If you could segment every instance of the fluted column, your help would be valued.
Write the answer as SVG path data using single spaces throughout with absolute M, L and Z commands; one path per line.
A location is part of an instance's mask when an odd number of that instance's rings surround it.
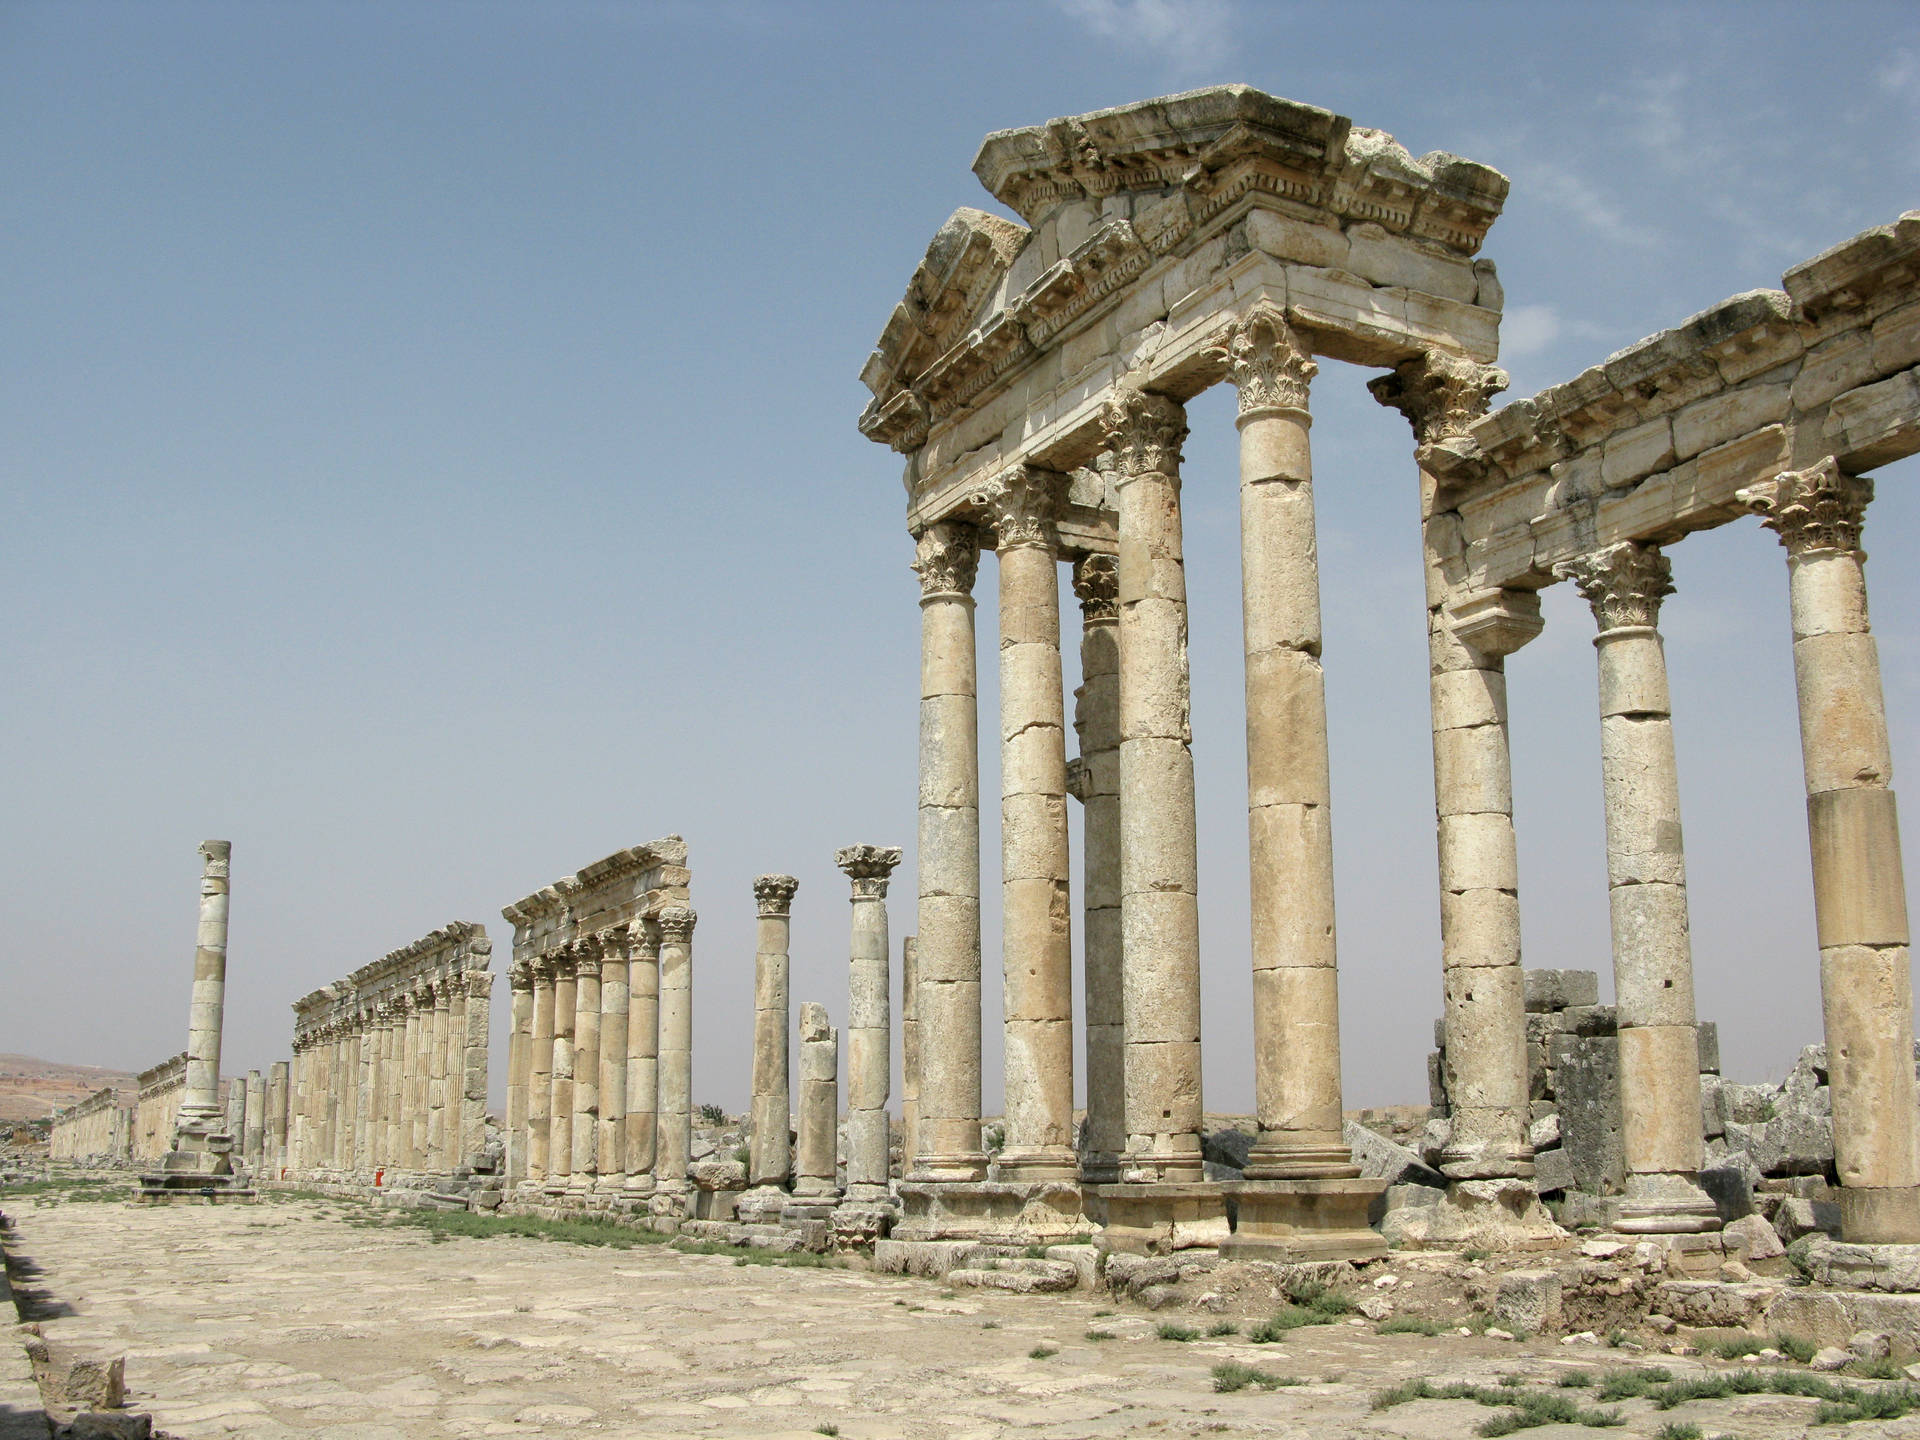
M 1860 539 L 1873 481 L 1846 473 L 1830 458 L 1740 494 L 1779 536 L 1788 553 L 1793 643 L 1809 821 L 1825 1032 L 1829 1061 L 1843 1238 L 1860 1243 L 1920 1243 L 1920 1165 L 1916 1157 L 1910 938 L 1885 705 L 1875 643 L 1870 631 Z
M 435 980 L 430 1031 L 426 1038 L 427 1047 L 426 1068 L 427 1116 L 423 1168 L 436 1171 L 446 1168 L 449 1098 L 452 1087 L 449 1082 L 448 1047 L 453 1030 L 452 986 L 443 974 Z
M 1347 1178 L 1359 1173 L 1343 1140 L 1330 785 L 1316 532 L 1309 437 L 1309 386 L 1318 369 L 1304 340 L 1276 308 L 1262 304 L 1231 330 L 1225 352 L 1229 376 L 1239 392 L 1241 530 L 1251 892 L 1255 1095 L 1259 1131 L 1244 1172 L 1249 1179 Z
M 1003 918 L 1004 1142 L 993 1167 L 995 1175 L 1011 1180 L 1073 1179 L 1077 1173 L 1073 1123 L 1073 1038 L 1070 892 L 1064 704 L 1060 644 L 1057 517 L 1064 504 L 1064 476 L 1023 465 L 1003 473 L 988 496 L 999 564 Z
M 577 953 L 571 945 L 550 956 L 554 969 L 554 1009 L 551 1074 L 550 1141 L 548 1161 L 549 1189 L 560 1187 L 572 1177 L 573 1084 L 574 1080 L 574 1028 L 577 1017 Z
M 918 1007 L 921 1026 L 920 1151 L 912 1160 L 911 1179 L 932 1181 L 973 1181 L 985 1178 L 988 1160 L 981 1146 L 981 963 L 978 732 L 973 586 L 978 560 L 978 537 L 972 524 L 950 520 L 928 526 L 917 538 L 915 569 L 921 580 L 922 639 L 918 833 Z
M 466 970 L 463 1018 L 464 1031 L 459 1044 L 461 1084 L 457 1149 L 454 1159 L 455 1167 L 477 1167 L 484 1162 L 486 1146 L 486 1112 L 489 1078 L 488 1056 L 491 1026 L 491 997 L 494 977 L 491 969 L 479 968 Z M 469 959 L 479 965 L 489 964 L 491 950 L 490 941 L 484 949 L 474 946 Z
M 203 865 L 184 1088 L 177 1114 L 175 1149 L 206 1148 L 196 1141 L 182 1147 L 179 1135 L 213 1136 L 224 1124 L 219 1095 L 230 885 L 230 841 L 208 840 L 199 847 Z
M 1118 564 L 1122 909 L 1126 1144 L 1120 1178 L 1136 1183 L 1199 1181 L 1203 1176 L 1200 1153 L 1201 1081 L 1197 869 L 1185 586 L 1179 495 L 1180 448 L 1187 432 L 1183 408 L 1170 398 L 1123 387 L 1103 409 L 1102 418 L 1118 513 Z
M 752 884 L 757 907 L 757 941 L 755 963 L 755 1023 L 753 1039 L 749 1180 L 752 1185 L 785 1188 L 791 1181 L 789 1028 L 790 1022 L 790 914 L 798 882 L 792 875 L 772 874 L 758 876 Z
M 1670 563 L 1655 545 L 1630 542 L 1612 545 L 1555 568 L 1558 576 L 1572 580 L 1595 614 L 1613 966 L 1619 1027 L 1619 1068 L 1626 1192 L 1614 1224 L 1626 1232 L 1685 1232 L 1719 1228 L 1717 1208 L 1697 1183 L 1702 1156 L 1698 1051 L 1678 783 L 1665 658 L 1657 623 L 1662 597 L 1672 592 Z
M 828 1021 L 826 1006 L 807 1001 L 800 1006 L 800 1105 L 794 1195 L 822 1197 L 837 1195 L 838 1071 L 838 1034 Z
M 626 1121 L 626 1083 L 630 1003 L 628 926 L 617 927 L 602 934 L 601 975 L 599 1118 L 597 1128 L 597 1173 L 599 1186 L 604 1189 L 623 1180 Z
M 506 1174 L 511 1181 L 524 1178 L 527 1172 L 528 1110 L 534 998 L 532 974 L 525 960 L 513 960 L 509 966 L 510 1006 L 510 1027 L 507 1089 Z
M 688 1169 L 691 1159 L 692 1130 L 691 1069 L 692 1025 L 691 943 L 697 916 L 692 907 L 677 905 L 664 909 L 658 917 L 661 940 L 659 959 L 659 1112 L 656 1187 L 674 1193 L 689 1189 Z
M 1533 1173 L 1521 941 L 1504 659 L 1541 632 L 1534 592 L 1457 593 L 1465 558 L 1460 516 L 1440 503 L 1442 483 L 1434 468 L 1445 442 L 1461 437 L 1507 383 L 1505 372 L 1433 351 L 1369 383 L 1377 400 L 1404 413 L 1414 430 L 1419 471 L 1430 661 L 1430 697 L 1440 883 L 1446 1080 L 1451 1130 L 1439 1166 L 1457 1179 L 1528 1177 Z
M 1073 584 L 1083 612 L 1080 651 L 1082 683 L 1075 693 L 1075 725 L 1080 751 L 1069 772 L 1070 789 L 1083 806 L 1083 973 L 1086 1019 L 1086 1121 L 1080 1137 L 1080 1178 L 1094 1184 L 1117 1180 L 1120 1156 L 1126 1145 L 1124 1105 L 1125 1069 L 1121 911 L 1117 559 L 1112 555 L 1084 554 L 1074 561 Z
M 848 1091 L 847 1196 L 861 1200 L 883 1199 L 889 1194 L 890 1004 L 890 941 L 885 901 L 891 874 L 902 858 L 901 848 L 859 845 L 838 849 L 834 861 L 851 880 L 851 923 L 848 1034 Z
M 572 1090 L 572 1190 L 577 1194 L 590 1190 L 596 1181 L 598 1160 L 601 980 L 602 941 L 598 934 L 583 937 L 578 943 L 575 986 L 574 1075 Z
M 903 1175 L 910 1173 L 913 1157 L 919 1151 L 919 1080 L 921 1060 L 921 1041 L 917 1002 L 918 970 L 917 936 L 906 936 L 902 943 L 901 997 L 902 1087 Z
M 646 1194 L 654 1188 L 658 1150 L 660 942 L 659 926 L 651 922 L 635 921 L 631 927 L 631 959 L 629 973 L 629 1006 L 626 1139 L 625 1149 L 626 1187 L 631 1194 Z
M 552 1077 L 555 1008 L 554 973 L 550 957 L 541 956 L 529 961 L 533 984 L 533 1000 L 528 1061 L 528 1113 L 526 1178 L 541 1182 L 547 1176 L 551 1153 Z

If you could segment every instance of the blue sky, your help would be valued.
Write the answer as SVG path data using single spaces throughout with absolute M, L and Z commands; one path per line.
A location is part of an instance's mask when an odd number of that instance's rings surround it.
M 909 846 L 891 906 L 895 938 L 911 930 L 918 619 L 897 458 L 858 435 L 859 368 L 933 231 L 956 205 L 992 206 L 967 169 L 985 132 L 1219 81 L 1243 81 L 1508 172 L 1514 192 L 1487 245 L 1509 297 L 1504 363 L 1525 395 L 1920 201 L 1920 14 L 1910 6 L 1290 6 L 1210 0 L 1060 0 L 1060 4 L 12 5 L 1 8 L 0 479 L 4 663 L 0 1050 L 139 1069 L 183 1046 L 199 840 L 235 841 L 228 1069 L 284 1057 L 295 997 L 455 917 L 485 921 L 507 950 L 499 906 L 626 843 L 683 832 L 695 869 L 697 1098 L 744 1106 L 751 1021 L 752 874 L 796 873 L 795 995 L 845 1013 L 846 887 L 831 852 L 855 841 Z M 1418 1100 L 1440 992 L 1416 501 L 1406 425 L 1367 398 L 1363 372 L 1329 362 L 1314 387 L 1349 1105 Z M 1701 1015 L 1719 1020 L 1730 1073 L 1779 1073 L 1818 1032 L 1817 986 L 1781 551 L 1751 520 L 1679 546 L 1665 624 L 1672 663 Z M 1232 400 L 1216 391 L 1194 404 L 1186 480 L 1202 842 L 1208 1105 L 1249 1103 L 1244 786 Z M 1556 586 L 1546 634 L 1511 662 L 1526 956 L 1531 965 L 1608 965 L 1590 617 Z M 1899 777 L 1920 761 L 1920 472 L 1907 461 L 1884 472 L 1866 537 Z M 997 768 L 985 752 L 987 891 L 997 889 Z

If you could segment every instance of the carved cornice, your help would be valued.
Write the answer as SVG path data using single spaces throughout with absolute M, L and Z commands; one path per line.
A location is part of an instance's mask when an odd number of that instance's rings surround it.
M 677 905 L 664 908 L 656 918 L 663 942 L 683 945 L 690 942 L 697 920 L 697 914 L 690 906 Z
M 1076 558 L 1073 567 L 1073 587 L 1081 603 L 1083 619 L 1086 623 L 1117 619 L 1117 557 L 1104 554 L 1085 554 Z
M 1379 403 L 1398 410 L 1410 421 L 1418 446 L 1425 447 L 1465 436 L 1474 422 L 1486 414 L 1493 396 L 1505 390 L 1509 382 L 1506 371 L 1439 351 L 1432 351 L 1402 363 L 1392 371 L 1369 382 L 1368 388 Z
M 863 844 L 840 848 L 835 855 L 835 863 L 851 879 L 853 898 L 883 898 L 887 895 L 890 875 L 902 860 L 903 850 L 898 847 L 883 847 Z
M 920 578 L 923 598 L 971 594 L 979 559 L 979 539 L 976 527 L 964 521 L 944 520 L 928 526 L 916 537 L 916 558 L 911 567 Z
M 758 915 L 763 918 L 783 918 L 789 916 L 791 904 L 798 887 L 797 877 L 785 874 L 769 874 L 756 877 L 752 884 Z
M 1178 481 L 1182 446 L 1188 432 L 1183 405 L 1169 397 L 1121 386 L 1101 409 L 1101 423 L 1107 448 L 1102 458 L 1118 485 L 1150 473 Z
M 1602 631 L 1631 627 L 1656 628 L 1662 599 L 1673 592 L 1670 561 L 1656 545 L 1628 541 L 1612 545 L 1555 566 L 1556 577 L 1571 580 L 1589 604 Z
M 1279 308 L 1263 302 L 1228 330 L 1221 345 L 1212 350 L 1211 357 L 1226 364 L 1228 377 L 1238 390 L 1239 415 L 1242 419 L 1281 414 L 1308 415 L 1310 383 L 1319 370 L 1306 343 Z
M 984 497 L 1000 552 L 1023 546 L 1058 551 L 1057 522 L 1065 507 L 1067 481 L 1064 476 L 1034 466 L 1020 465 L 1001 473 Z
M 1775 532 L 1791 556 L 1817 551 L 1853 552 L 1865 558 L 1860 546 L 1865 510 L 1875 494 L 1871 477 L 1850 475 L 1841 470 L 1832 456 L 1807 469 L 1782 473 L 1773 481 L 1737 491 L 1736 499 L 1761 517 L 1763 525 Z

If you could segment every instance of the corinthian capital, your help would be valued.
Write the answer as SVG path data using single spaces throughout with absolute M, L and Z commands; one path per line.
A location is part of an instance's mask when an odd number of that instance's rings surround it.
M 963 521 L 943 520 L 927 526 L 916 538 L 916 558 L 911 568 L 920 576 L 923 597 L 971 593 L 977 568 L 979 553 L 978 533 L 974 526 Z
M 690 942 L 697 919 L 696 913 L 691 907 L 681 905 L 667 907 L 660 912 L 657 921 L 663 940 L 667 943 L 685 944 Z
M 1308 411 L 1310 383 L 1319 370 L 1301 336 L 1290 326 L 1282 310 L 1263 302 L 1228 331 L 1223 344 L 1213 353 L 1226 361 L 1229 378 L 1239 392 L 1239 414 L 1244 417 L 1290 411 L 1304 414 Z
M 1555 566 L 1557 577 L 1572 580 L 1582 597 L 1588 601 L 1602 631 L 1625 627 L 1656 627 L 1662 598 L 1673 592 L 1670 561 L 1655 545 L 1624 541 Z
M 1110 465 L 1116 482 L 1122 484 L 1141 475 L 1157 474 L 1178 480 L 1182 445 L 1188 432 L 1183 405 L 1168 397 L 1126 387 L 1118 389 L 1101 411 L 1101 422 L 1108 451 L 1103 458 Z
M 1399 410 L 1410 421 L 1418 445 L 1432 444 L 1464 434 L 1468 427 L 1487 412 L 1493 396 L 1505 390 L 1509 382 L 1507 372 L 1440 351 L 1431 351 L 1401 363 L 1393 371 L 1369 382 L 1368 388 L 1379 403 Z
M 889 876 L 901 861 L 903 853 L 901 848 L 866 845 L 855 845 L 836 850 L 835 863 L 851 879 L 854 898 L 884 898 L 888 892 Z
M 494 976 L 492 971 L 483 969 L 471 969 L 464 972 L 465 991 L 468 1000 L 490 998 L 493 988 Z
M 223 840 L 207 840 L 200 845 L 199 852 L 203 858 L 203 876 L 209 878 L 229 878 L 231 842 Z
M 1117 557 L 1105 554 L 1085 554 L 1076 559 L 1073 566 L 1073 587 L 1081 603 L 1084 620 L 1088 622 L 1115 618 L 1117 614 Z
M 1065 479 L 1061 474 L 1022 464 L 1002 473 L 985 496 L 1000 551 L 1022 546 L 1058 549 L 1057 522 L 1065 503 Z
M 763 918 L 787 917 L 790 913 L 791 903 L 798 887 L 797 877 L 785 874 L 769 874 L 756 877 L 753 883 L 758 915 Z
M 1790 555 L 1822 550 L 1859 553 L 1865 508 L 1873 498 L 1874 486 L 1871 478 L 1844 473 L 1832 456 L 1807 469 L 1782 473 L 1775 480 L 1737 491 L 1736 499 L 1760 516 L 1764 525 L 1775 532 Z

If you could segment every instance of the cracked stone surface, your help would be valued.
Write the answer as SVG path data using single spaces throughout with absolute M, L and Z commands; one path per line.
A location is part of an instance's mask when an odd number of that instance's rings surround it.
M 508 1435 L 809 1437 L 832 1425 L 844 1438 L 1165 1435 L 1470 1437 L 1491 1412 L 1468 1401 L 1420 1401 L 1375 1413 L 1368 1405 L 1376 1390 L 1417 1376 L 1489 1384 L 1515 1373 L 1551 1383 L 1561 1372 L 1657 1361 L 1684 1375 L 1702 1362 L 1581 1347 L 1452 1336 L 1376 1335 L 1371 1324 L 1312 1327 L 1259 1347 L 1234 1336 L 1173 1344 L 1154 1335 L 1164 1320 L 1089 1293 L 1036 1297 L 944 1291 L 940 1283 L 850 1270 L 772 1268 L 655 1247 L 615 1250 L 518 1238 L 434 1240 L 421 1228 L 364 1224 L 375 1215 L 353 1205 L 280 1198 L 253 1208 L 139 1208 L 111 1203 L 38 1205 L 21 1196 L 14 1206 L 16 1252 L 41 1269 L 37 1284 L 59 1315 L 44 1322 L 49 1336 L 125 1354 L 129 1400 L 180 1440 L 223 1435 L 373 1440 Z M 1618 1436 L 1651 1436 L 1671 1420 L 1755 1440 L 1807 1433 L 1813 1401 L 1748 1396 L 1659 1412 L 1628 1401 Z M 1215 1393 L 1210 1369 L 1225 1359 L 1314 1382 L 1271 1392 Z M 1849 1436 L 1920 1436 L 1919 1417 L 1845 1427 Z M 1177 1318 L 1199 1332 L 1219 1317 L 1196 1313 Z

